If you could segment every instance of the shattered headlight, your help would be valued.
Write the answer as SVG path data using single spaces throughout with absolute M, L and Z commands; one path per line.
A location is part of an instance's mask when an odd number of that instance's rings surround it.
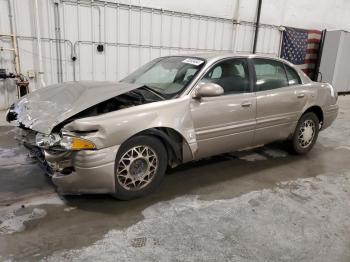
M 57 134 L 52 134 L 48 135 L 40 133 L 37 133 L 36 138 L 36 144 L 38 147 L 47 149 L 48 148 L 59 144 L 60 138 L 61 137 Z
M 96 149 L 96 147 L 94 143 L 88 140 L 72 136 L 63 136 L 60 142 L 60 146 L 68 150 L 74 150 L 72 151 L 81 150 L 89 150 Z
M 52 134 L 48 135 L 39 133 L 36 136 L 36 145 L 41 148 L 48 149 L 54 147 L 58 148 L 57 149 L 61 148 L 67 150 L 74 150 L 72 151 L 81 150 L 89 150 L 96 149 L 96 147 L 94 143 L 86 139 L 76 137 L 72 136 L 65 136 L 65 135 L 61 137 L 59 134 Z

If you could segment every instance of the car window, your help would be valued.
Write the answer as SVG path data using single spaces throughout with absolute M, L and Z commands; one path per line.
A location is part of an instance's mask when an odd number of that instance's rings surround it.
M 296 85 L 301 84 L 301 82 L 300 78 L 298 74 L 294 69 L 289 66 L 285 64 L 286 74 L 287 72 L 288 84 L 291 85 Z
M 170 69 L 165 68 L 160 65 L 157 65 L 152 68 L 139 77 L 135 82 L 136 83 L 166 83 L 173 82 L 177 73 L 177 69 L 168 68 Z
M 277 61 L 266 59 L 253 59 L 253 63 L 256 75 L 256 84 L 257 91 L 261 91 L 274 89 L 283 87 L 288 86 L 288 81 L 284 67 L 282 63 Z
M 215 65 L 204 77 L 201 81 L 206 81 L 215 83 L 220 85 L 224 90 L 224 94 L 242 93 L 246 92 L 250 92 L 248 69 L 247 63 L 245 59 L 233 59 L 229 60 L 226 60 Z
M 185 89 L 194 76 L 199 73 L 206 61 L 202 59 L 193 57 L 173 56 L 164 57 L 153 60 L 135 71 L 120 81 L 122 82 L 144 85 L 158 93 L 165 98 L 172 98 L 176 96 Z
M 222 74 L 222 70 L 220 66 L 216 66 L 212 71 L 211 75 L 210 76 L 211 79 L 216 79 L 220 78 L 220 77 Z
M 187 82 L 186 83 L 190 81 L 194 76 L 197 71 L 197 70 L 193 68 L 189 68 L 185 71 L 187 72 L 185 73 L 183 81 Z

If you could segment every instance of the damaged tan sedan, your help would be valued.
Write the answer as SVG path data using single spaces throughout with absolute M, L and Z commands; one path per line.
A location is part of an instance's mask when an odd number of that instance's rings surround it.
M 7 115 L 7 121 L 18 124 L 19 137 L 44 166 L 61 192 L 68 194 L 93 193 L 110 193 L 120 199 L 132 199 L 149 193 L 159 185 L 167 168 L 176 166 L 186 162 L 222 153 L 247 149 L 280 140 L 289 140 L 292 149 L 299 154 L 307 153 L 313 146 L 320 130 L 327 128 L 335 119 L 338 113 L 337 96 L 330 84 L 312 82 L 303 72 L 284 60 L 251 55 L 237 56 L 230 54 L 199 54 L 191 56 L 173 56 L 158 58 L 145 65 L 118 83 L 104 82 L 72 82 L 51 86 L 34 92 L 26 96 L 12 106 Z

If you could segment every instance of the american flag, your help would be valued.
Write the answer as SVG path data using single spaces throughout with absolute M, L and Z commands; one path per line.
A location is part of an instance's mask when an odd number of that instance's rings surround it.
M 318 59 L 319 48 L 321 40 L 322 32 L 318 30 L 307 30 L 287 27 L 283 34 L 281 53 L 281 57 L 300 67 L 310 78 L 314 78 L 315 71 Z

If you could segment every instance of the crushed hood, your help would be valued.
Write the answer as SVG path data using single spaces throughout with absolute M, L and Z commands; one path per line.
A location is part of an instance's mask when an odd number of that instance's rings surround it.
M 81 81 L 79 82 L 70 82 L 49 86 L 36 91 L 25 96 L 17 102 L 11 107 L 10 112 L 16 115 L 16 123 L 30 129 L 49 135 L 54 127 L 65 120 L 90 107 L 114 97 L 138 88 L 142 86 L 137 84 L 105 82 L 85 81 Z

